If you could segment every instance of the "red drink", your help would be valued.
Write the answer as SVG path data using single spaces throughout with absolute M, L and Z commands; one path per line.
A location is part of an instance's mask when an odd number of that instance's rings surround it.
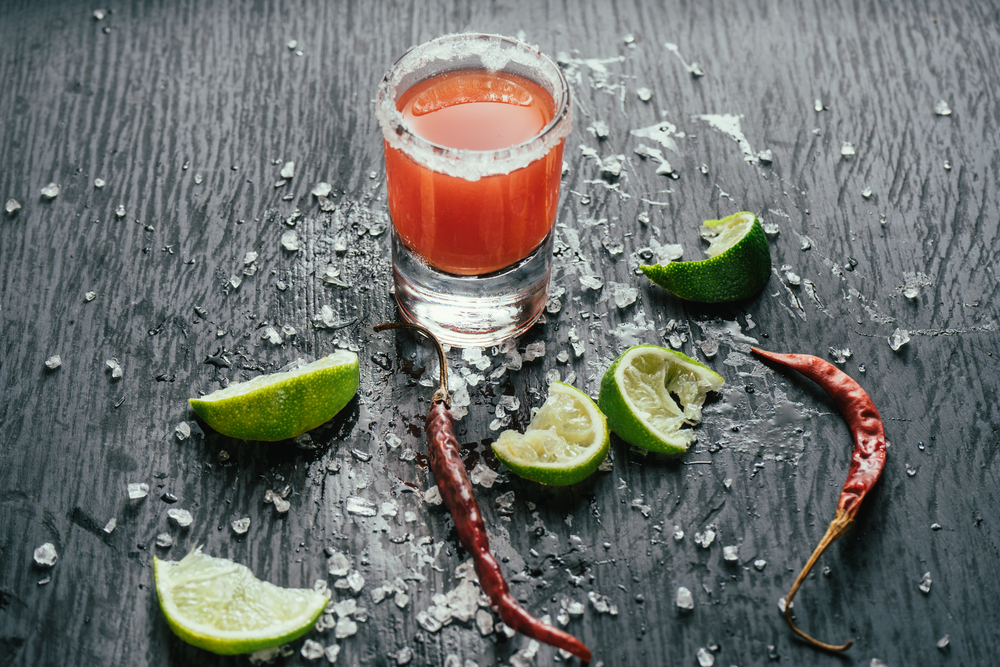
M 518 262 L 540 246 L 550 232 L 556 216 L 564 139 L 539 159 L 507 173 L 486 176 L 472 180 L 435 171 L 420 164 L 385 142 L 385 153 L 389 212 L 401 241 L 428 264 L 451 274 L 480 275 L 495 272 Z M 436 146 L 471 151 L 498 151 L 523 144 L 537 136 L 553 119 L 555 111 L 552 95 L 535 82 L 511 73 L 469 69 L 444 73 L 418 83 L 403 93 L 396 104 L 411 132 Z

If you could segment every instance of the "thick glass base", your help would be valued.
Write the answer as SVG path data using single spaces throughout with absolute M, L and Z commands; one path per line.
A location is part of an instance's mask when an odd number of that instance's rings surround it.
M 404 245 L 393 229 L 392 236 L 392 259 L 396 299 L 403 317 L 409 321 L 419 323 L 431 330 L 440 341 L 458 347 L 487 347 L 521 334 L 529 328 L 541 314 L 546 303 L 552 260 L 552 233 L 543 244 L 526 258 L 505 270 L 482 276 L 466 276 L 444 273 L 430 266 Z

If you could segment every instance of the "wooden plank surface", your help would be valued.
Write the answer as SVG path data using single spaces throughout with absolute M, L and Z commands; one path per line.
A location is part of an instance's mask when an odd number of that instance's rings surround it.
M 545 356 L 500 374 L 506 355 L 486 349 L 490 362 L 457 429 L 470 469 L 479 462 L 501 473 L 492 488 L 476 487 L 495 549 L 527 610 L 555 619 L 565 600 L 586 605 L 566 626 L 606 665 L 692 665 L 699 647 L 711 647 L 716 665 L 891 665 L 992 665 L 1000 647 L 998 293 L 1000 11 L 994 2 L 511 2 L 501 3 L 125 2 L 97 21 L 89 4 L 11 0 L 0 5 L 0 201 L 15 198 L 23 208 L 0 222 L 0 665 L 247 664 L 188 647 L 171 634 L 156 604 L 151 556 L 176 559 L 195 546 L 237 560 L 280 586 L 310 586 L 327 576 L 327 547 L 345 553 L 366 581 L 357 599 L 368 615 L 351 638 L 315 631 L 309 638 L 341 646 L 339 665 L 393 665 L 404 646 L 413 651 L 412 665 L 531 664 L 529 643 L 455 621 L 436 633 L 420 628 L 416 616 L 459 584 L 455 569 L 467 560 L 446 512 L 420 499 L 433 482 L 423 456 L 422 424 L 435 365 L 429 351 L 405 336 L 373 334 L 371 324 L 394 319 L 381 140 L 371 104 L 379 77 L 407 47 L 448 32 L 471 30 L 518 35 L 559 59 L 573 86 L 577 119 L 568 143 L 553 276 L 561 307 L 517 343 L 545 342 Z M 632 343 L 670 344 L 672 334 L 680 348 L 725 375 L 727 388 L 707 404 L 697 446 L 679 461 L 646 455 L 613 437 L 613 468 L 569 489 L 543 488 L 507 474 L 488 452 L 502 396 L 518 400 L 509 427 L 526 426 L 552 372 L 594 395 L 609 363 Z M 753 362 L 746 353 L 750 341 L 769 349 L 835 356 L 830 350 L 851 350 L 842 367 L 871 393 L 886 423 L 889 451 L 885 474 L 849 536 L 830 550 L 795 601 L 799 623 L 820 639 L 857 642 L 843 657 L 819 653 L 790 637 L 776 606 L 831 518 L 849 458 L 850 435 L 828 398 L 806 380 Z M 343 413 L 313 434 L 314 448 L 233 441 L 198 423 L 186 398 L 340 348 L 358 351 L 362 390 Z M 665 244 L 681 243 L 685 260 L 700 258 L 699 222 L 746 209 L 780 230 L 770 237 L 775 272 L 761 296 L 743 303 L 712 307 L 682 302 L 635 273 Z M 373 589 L 404 578 L 407 606 L 372 600 Z M 623 156 L 624 174 L 608 181 L 590 152 Z M 334 184 L 336 209 L 323 213 L 309 191 L 321 180 Z M 634 153 L 642 143 L 661 150 L 679 178 L 657 174 L 655 161 Z M 53 542 L 60 559 L 50 572 L 32 566 L 32 550 Z M 676 150 L 631 133 L 666 122 Z M 266 490 L 292 488 L 285 517 L 262 502 Z M 703 117 L 729 115 L 739 122 L 744 144 Z M 374 502 L 381 515 L 365 517 L 345 511 L 351 496 Z M 680 585 L 692 590 L 696 608 L 683 614 L 674 603 Z M 190 529 L 167 522 L 170 506 L 192 511 Z M 614 284 L 638 289 L 636 302 L 617 307 Z M 327 287 L 319 278 L 332 264 L 350 289 Z M 262 337 L 267 327 L 295 329 L 277 346 Z M 314 327 L 324 305 L 345 328 Z M 130 502 L 127 484 L 149 483 L 149 497 Z M 284 251 L 279 239 L 289 229 L 298 234 L 299 252 Z M 886 342 L 897 327 L 912 333 L 898 352 Z M 228 523 L 244 516 L 252 520 L 247 536 L 234 536 Z M 274 187 L 285 160 L 297 163 L 294 179 Z M 558 660 L 552 648 L 540 647 L 534 665 Z M 695 540 L 711 526 L 718 535 L 706 550 Z M 114 381 L 104 364 L 117 358 L 125 374 Z M 476 369 L 453 349 L 455 372 Z M 723 560 L 723 546 L 739 546 L 738 563 Z M 254 275 L 244 275 L 244 256 L 257 252 Z M 61 187 L 54 201 L 39 196 L 50 181 Z M 175 539 L 169 551 L 154 547 L 164 531 Z M 719 353 L 706 359 L 701 344 L 717 339 Z M 580 283 L 593 274 L 605 281 L 598 291 Z M 589 131 L 600 120 L 610 129 L 604 140 Z M 174 432 L 183 421 L 195 431 L 183 441 Z M 927 594 L 917 587 L 926 571 L 934 582 Z M 44 361 L 57 353 L 63 365 L 49 372 Z M 204 362 L 224 352 L 230 368 Z M 282 664 L 307 664 L 296 652 Z M 943 99 L 953 113 L 934 114 Z

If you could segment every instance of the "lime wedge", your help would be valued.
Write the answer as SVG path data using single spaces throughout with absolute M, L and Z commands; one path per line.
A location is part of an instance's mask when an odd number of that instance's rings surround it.
M 709 391 L 719 391 L 724 383 L 723 377 L 690 357 L 670 349 L 649 345 L 639 345 L 627 350 L 613 362 L 603 377 L 598 403 L 607 417 L 609 428 L 629 444 L 652 451 L 671 454 L 682 454 L 696 439 L 696 434 L 686 426 L 700 423 L 702 406 Z
M 347 351 L 339 351 L 293 370 L 260 376 L 245 382 L 233 382 L 226 387 L 200 398 L 189 399 L 192 408 L 210 426 L 224 435 L 249 440 L 276 441 L 295 437 L 332 419 L 354 396 L 359 386 L 359 367 L 357 354 Z
M 771 273 L 771 260 L 767 238 L 761 224 L 753 213 L 740 212 L 719 220 L 706 220 L 702 229 L 703 236 L 711 240 L 705 252 L 709 259 L 689 262 L 674 262 L 639 267 L 652 281 L 683 299 L 706 303 L 730 302 L 753 297 L 763 289 Z
M 226 559 L 204 555 L 199 546 L 180 561 L 165 561 L 154 557 L 154 575 L 160 606 L 171 629 L 183 641 L 217 654 L 228 655 L 247 653 L 284 644 L 306 633 L 322 613 L 328 601 L 327 597 L 309 589 L 286 589 L 256 579 L 249 568 Z
M 563 486 L 579 482 L 594 472 L 606 458 L 610 444 L 606 419 L 592 399 L 581 391 L 565 383 L 553 382 L 549 388 L 549 397 L 534 414 L 524 434 L 509 430 L 502 432 L 492 448 L 496 456 L 514 472 L 520 476 L 543 484 Z

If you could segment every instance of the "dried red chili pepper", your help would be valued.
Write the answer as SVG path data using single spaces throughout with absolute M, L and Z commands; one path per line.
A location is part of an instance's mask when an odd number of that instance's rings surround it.
M 440 376 L 439 385 L 432 396 L 432 403 L 426 421 L 430 464 L 443 500 L 452 515 L 459 538 L 464 548 L 472 555 L 480 586 L 505 624 L 515 630 L 535 639 L 566 651 L 586 662 L 591 660 L 591 652 L 581 641 L 565 632 L 541 622 L 521 607 L 510 592 L 499 565 L 491 552 L 483 519 L 464 466 L 454 433 L 447 382 L 447 362 L 443 349 L 432 333 L 423 326 L 407 323 L 383 323 L 375 326 L 374 330 L 405 328 L 417 331 L 432 342 L 439 356 Z
M 815 647 L 831 651 L 844 651 L 852 645 L 853 640 L 841 645 L 830 645 L 812 638 L 797 627 L 792 619 L 791 605 L 794 595 L 820 556 L 832 543 L 845 535 L 853 524 L 858 510 L 865 496 L 878 480 L 884 466 L 886 449 L 883 424 L 877 410 L 869 396 L 854 380 L 831 364 L 814 356 L 798 354 L 779 354 L 751 348 L 752 352 L 774 363 L 796 370 L 820 385 L 835 403 L 846 421 L 855 441 L 847 478 L 840 495 L 834 519 L 793 584 L 785 600 L 784 617 L 790 628 L 800 637 Z

